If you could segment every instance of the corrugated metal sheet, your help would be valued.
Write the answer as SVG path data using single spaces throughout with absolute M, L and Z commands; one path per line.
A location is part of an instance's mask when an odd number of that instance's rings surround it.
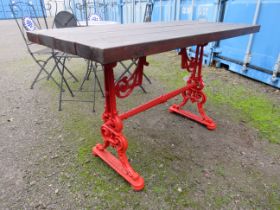
M 224 22 L 245 23 L 253 24 L 255 22 L 261 25 L 261 29 L 259 33 L 252 35 L 250 40 L 250 36 L 245 36 L 221 41 L 218 46 L 217 51 L 220 51 L 214 58 L 218 63 L 228 65 L 229 70 L 230 70 L 243 75 L 263 82 L 270 85 L 280 88 L 280 67 L 276 64 L 280 59 L 280 29 L 279 25 L 280 15 L 280 0 L 229 0 L 225 3 L 225 7 L 223 20 Z M 276 73 L 277 69 L 279 70 L 279 74 Z

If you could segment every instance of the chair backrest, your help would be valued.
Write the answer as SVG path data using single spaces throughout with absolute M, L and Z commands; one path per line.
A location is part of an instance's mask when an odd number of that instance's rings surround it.
M 72 13 L 76 18 L 77 21 L 78 19 L 77 15 L 77 10 L 81 10 L 82 4 L 79 2 L 76 3 L 74 0 L 64 0 L 64 5 L 65 11 L 71 11 Z
M 88 20 L 93 21 L 97 21 L 104 20 L 105 18 L 105 14 L 104 16 L 106 6 L 103 4 L 105 4 L 104 0 L 103 2 L 92 0 L 87 3 L 88 13 Z M 113 1 L 110 5 L 112 7 L 116 5 L 113 5 Z
M 101 17 L 95 14 L 91 14 L 88 18 L 88 21 L 101 21 Z
M 70 3 L 70 7 L 73 14 L 76 14 L 74 15 L 78 18 L 76 19 L 83 20 L 86 18 L 86 14 L 84 14 L 88 11 L 84 9 L 86 8 L 85 7 L 82 3 L 78 2 L 79 3 L 74 3 L 74 5 L 71 5 Z
M 26 34 L 26 31 L 30 31 L 39 29 L 48 28 L 48 27 L 45 15 L 43 10 L 45 9 L 41 8 L 42 9 L 43 17 L 39 17 L 34 6 L 31 2 L 23 2 L 19 1 L 17 2 L 13 1 L 9 4 L 14 19 L 27 46 L 29 51 L 30 50 L 28 46 L 32 44 L 28 41 Z
M 57 15 L 58 3 L 56 0 L 47 0 L 43 1 L 45 2 L 44 8 L 49 17 L 55 17 Z M 54 20 L 52 24 L 51 27 L 52 28 L 54 28 Z
M 78 1 L 72 0 L 64 0 L 64 6 L 65 10 L 69 11 L 73 12 L 72 13 L 76 18 L 76 20 L 84 20 L 85 18 L 85 12 L 86 14 L 85 8 L 86 8 L 84 4 L 86 2 L 82 0 Z
M 22 24 L 25 30 L 28 31 L 34 31 L 38 29 L 36 25 L 31 17 L 23 17 L 22 20 Z
M 151 22 L 151 20 L 153 9 L 153 4 L 152 2 L 148 2 L 146 5 L 145 9 L 144 18 L 143 22 Z
M 57 13 L 54 19 L 54 24 L 56 27 L 57 28 L 75 27 L 77 27 L 77 21 L 74 15 L 71 13 L 67 11 L 61 11 Z
M 56 17 L 55 16 L 57 13 L 58 4 L 56 0 L 45 0 L 45 7 L 46 13 L 47 11 L 49 15 L 48 16 L 52 17 Z

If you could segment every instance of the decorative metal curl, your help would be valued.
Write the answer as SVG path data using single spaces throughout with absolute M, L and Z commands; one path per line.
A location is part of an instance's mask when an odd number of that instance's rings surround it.
M 188 94 L 183 94 L 183 97 L 188 97 L 191 101 L 192 103 L 196 102 L 198 103 L 202 103 L 204 104 L 206 100 L 205 99 L 206 97 L 202 90 L 203 90 L 204 86 L 204 83 L 201 77 L 194 80 L 192 77 L 188 82 L 188 87 L 189 85 L 188 91 L 187 89 Z
M 182 69 L 186 69 L 187 71 L 192 72 L 196 69 L 197 64 L 197 60 L 196 59 L 192 57 L 193 58 L 189 58 L 186 51 L 186 48 L 181 48 L 179 54 L 180 56 L 181 54 L 181 67 Z
M 216 124 L 211 118 L 207 116 L 203 107 L 207 99 L 207 98 L 203 91 L 204 83 L 202 77 L 203 50 L 205 45 L 198 45 L 196 48 L 195 58 L 190 58 L 187 56 L 186 49 L 182 48 L 180 53 L 181 57 L 181 67 L 191 72 L 189 77 L 187 81 L 186 88 L 187 88 L 182 94 L 183 99 L 181 103 L 172 105 L 169 109 L 171 112 L 175 112 L 196 121 L 207 126 L 208 129 L 212 130 L 216 128 Z M 196 103 L 199 115 L 194 114 L 189 111 L 181 109 L 189 100 L 192 103 Z
M 105 150 L 108 146 L 112 146 L 115 150 L 116 149 L 119 159 L 122 165 L 130 177 L 135 180 L 139 178 L 139 174 L 133 170 L 129 163 L 126 155 L 126 151 L 128 147 L 128 143 L 127 140 L 121 131 L 123 126 L 121 121 L 116 115 L 116 119 L 110 119 L 109 121 L 102 125 L 101 129 L 101 133 L 104 141 L 103 145 L 99 144 L 98 146 L 100 150 Z
M 145 56 L 139 58 L 137 66 L 133 73 L 129 76 L 131 77 L 123 76 L 115 85 L 115 93 L 118 98 L 124 98 L 130 95 L 135 87 L 138 86 L 142 85 L 142 84 L 144 65 L 147 66 L 149 65 L 147 61 Z
M 183 100 L 181 104 L 177 107 L 179 108 L 185 105 L 188 100 L 189 100 L 193 103 L 197 103 L 204 104 L 206 101 L 206 96 L 203 92 L 204 84 L 201 73 L 202 65 L 203 53 L 203 49 L 204 45 L 198 45 L 196 49 L 196 53 L 194 58 L 190 58 L 187 56 L 186 49 L 182 48 L 179 54 L 181 55 L 181 59 L 182 63 L 181 62 L 181 67 L 188 70 L 191 74 L 187 82 L 187 85 L 188 89 L 184 92 L 182 94 Z

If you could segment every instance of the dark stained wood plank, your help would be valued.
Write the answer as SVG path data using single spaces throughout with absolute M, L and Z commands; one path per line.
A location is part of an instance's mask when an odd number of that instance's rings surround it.
M 160 30 L 172 30 L 171 27 L 186 26 L 195 24 L 191 21 L 184 21 L 182 22 L 175 22 L 163 24 L 155 23 L 151 23 L 145 24 L 147 23 L 138 24 L 138 27 L 131 27 L 135 25 L 130 24 L 124 25 L 113 25 L 112 27 L 108 26 L 98 27 L 82 27 L 83 29 L 79 30 L 73 30 L 73 28 L 64 28 L 63 30 L 59 29 L 51 30 L 41 30 L 40 33 L 47 37 L 51 37 L 55 36 L 61 38 L 61 39 L 66 38 L 74 41 L 82 36 L 83 36 L 83 40 L 90 38 L 90 41 L 98 40 L 99 43 L 104 36 L 109 37 L 110 35 L 117 36 L 131 36 L 129 33 L 131 32 L 143 34 L 144 33 L 154 33 Z M 203 25 L 208 24 L 212 24 L 207 22 L 196 22 L 196 24 Z M 81 30 L 84 32 L 81 35 Z M 106 41 L 111 40 L 107 38 Z
M 208 22 L 188 21 L 175 21 L 177 22 L 157 23 L 127 24 L 128 25 L 106 25 L 87 27 L 48 30 L 44 30 L 32 32 L 28 32 L 28 37 L 30 41 L 73 54 L 105 64 L 142 56 L 164 52 L 178 48 L 201 44 L 251 33 L 258 32 L 261 26 L 242 25 L 238 24 L 212 23 Z
M 62 29 L 52 30 L 42 30 L 41 32 L 46 36 L 50 36 L 50 37 L 54 36 L 61 38 L 65 38 L 73 40 L 78 39 L 82 36 L 83 40 L 88 38 L 91 41 L 98 39 L 98 41 L 103 41 L 105 36 L 105 42 L 115 40 L 109 38 L 113 37 L 120 37 L 123 41 L 123 37 L 128 37 L 136 35 L 151 34 L 158 33 L 175 30 L 182 28 L 187 30 L 189 26 L 192 30 L 194 27 L 194 23 L 189 21 L 183 23 L 179 22 L 162 24 L 139 24 L 138 27 L 130 27 L 135 26 L 130 24 L 126 25 L 120 25 L 113 27 L 103 26 L 105 27 L 84 27 L 78 31 L 72 28 L 65 29 L 61 30 Z M 213 23 L 203 22 L 195 22 L 196 28 L 198 25 L 204 28 L 208 25 L 213 25 Z M 81 30 L 84 32 L 81 35 Z M 135 41 L 134 37 L 133 38 Z
M 91 28 L 87 27 L 89 28 L 83 28 L 83 34 L 81 34 L 81 30 L 77 30 L 71 29 L 60 31 L 62 30 L 56 30 L 55 33 L 56 38 L 65 39 L 70 40 L 74 42 L 77 40 L 75 39 L 82 40 L 86 40 L 91 42 L 98 41 L 98 43 L 95 43 L 95 46 L 101 48 L 105 48 L 101 46 L 97 46 L 96 44 L 100 44 L 105 41 L 106 43 L 110 42 L 111 46 L 113 43 L 111 42 L 116 40 L 117 44 L 121 42 L 118 41 L 125 41 L 124 37 L 128 37 L 133 36 L 133 39 L 127 39 L 131 42 L 132 41 L 136 41 L 136 36 L 138 35 L 142 37 L 143 34 L 152 34 L 170 31 L 174 30 L 171 28 L 167 29 L 163 27 L 157 28 L 150 28 L 144 27 L 146 28 L 140 28 L 140 34 L 138 34 L 139 30 L 136 30 L 139 28 L 137 28 L 133 30 L 128 30 L 122 31 L 118 30 L 110 31 L 111 32 L 101 31 L 104 33 L 97 34 L 97 29 L 100 29 L 98 28 Z M 53 37 L 53 31 L 45 31 L 47 32 L 43 32 L 45 36 Z M 199 29 L 202 30 L 206 28 L 205 24 L 211 24 L 209 23 L 204 23 L 204 26 Z M 176 31 L 180 28 L 176 26 L 177 27 L 173 27 Z M 187 30 L 187 26 L 184 26 L 184 28 L 182 28 Z M 125 27 L 118 27 L 119 29 L 123 29 Z M 192 30 L 193 30 L 193 26 L 189 26 Z M 117 37 L 119 36 L 119 40 L 117 40 L 118 38 Z M 109 29 L 110 30 L 111 29 L 107 27 L 107 29 Z M 106 36 L 104 40 L 104 38 L 105 34 Z M 220 26 L 216 26 L 216 28 L 218 27 Z M 165 34 L 160 34 L 163 35 Z

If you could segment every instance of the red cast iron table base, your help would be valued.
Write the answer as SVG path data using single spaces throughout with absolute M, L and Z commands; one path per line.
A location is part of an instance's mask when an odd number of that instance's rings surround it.
M 190 76 L 187 82 L 186 86 L 158 97 L 144 104 L 134 108 L 124 113 L 118 114 L 116 103 L 116 96 L 119 98 L 124 98 L 129 96 L 132 92 L 134 88 L 142 84 L 143 72 L 144 66 L 149 65 L 146 61 L 146 57 L 139 58 L 138 64 L 133 74 L 129 78 L 125 76 L 115 84 L 113 69 L 116 65 L 116 63 L 107 64 L 103 65 L 104 71 L 105 95 L 105 110 L 103 114 L 103 119 L 104 123 L 101 128 L 101 131 L 103 139 L 103 144 L 97 144 L 92 150 L 93 154 L 99 157 L 104 161 L 127 181 L 132 186 L 134 190 L 139 191 L 144 188 L 144 180 L 131 166 L 126 155 L 126 151 L 128 147 L 128 141 L 122 133 L 123 125 L 122 121 L 137 114 L 164 102 L 180 94 L 182 95 L 183 100 L 179 105 L 175 104 L 170 107 L 169 111 L 179 114 L 205 125 L 210 130 L 216 129 L 216 125 L 212 119 L 206 115 L 203 106 L 207 99 L 206 95 L 203 92 L 204 84 L 202 78 L 202 71 L 203 51 L 205 44 L 201 45 L 198 45 L 196 49 L 196 54 L 194 58 L 188 58 L 185 47 L 180 50 L 181 60 L 181 67 L 189 71 L 190 72 Z M 189 111 L 186 111 L 181 108 L 189 101 L 192 103 L 196 103 L 199 115 L 194 114 Z M 113 147 L 116 150 L 118 158 L 105 149 L 109 146 Z

